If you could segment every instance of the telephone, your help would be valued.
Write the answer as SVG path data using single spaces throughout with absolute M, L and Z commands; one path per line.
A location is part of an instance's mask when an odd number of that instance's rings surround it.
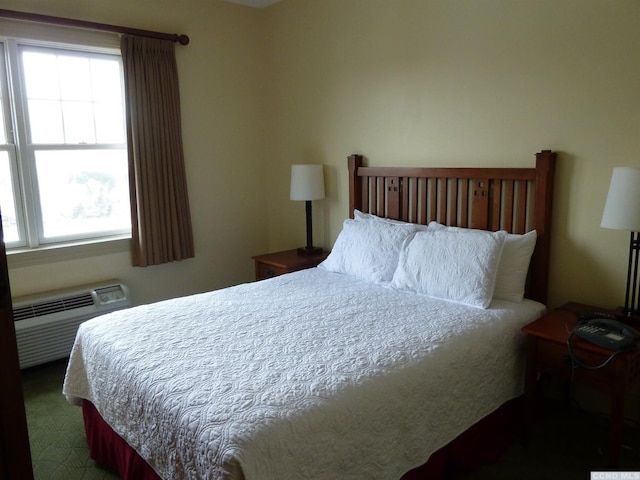
M 640 333 L 626 324 L 619 321 L 613 316 L 598 312 L 579 312 L 577 315 L 579 323 L 572 332 L 578 336 L 596 345 L 618 352 L 635 348 L 637 340 L 640 340 Z

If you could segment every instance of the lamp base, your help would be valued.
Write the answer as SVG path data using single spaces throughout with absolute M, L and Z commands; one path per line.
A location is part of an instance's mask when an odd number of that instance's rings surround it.
M 323 251 L 322 247 L 308 246 L 304 247 L 301 247 L 297 249 L 299 255 L 310 255 L 319 254 L 323 252 Z
M 640 325 L 640 312 L 636 311 L 632 311 L 621 306 L 615 309 L 615 314 L 616 318 L 624 322 L 633 324 Z

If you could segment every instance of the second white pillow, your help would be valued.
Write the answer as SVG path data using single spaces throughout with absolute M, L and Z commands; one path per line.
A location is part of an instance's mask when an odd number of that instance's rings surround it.
M 508 234 L 505 243 L 497 273 L 493 298 L 514 302 L 522 302 L 524 296 L 525 288 L 530 261 L 536 244 L 537 236 L 537 232 L 534 230 L 523 234 Z M 433 221 L 428 226 L 429 231 L 450 230 L 464 232 L 471 232 L 476 230 L 466 228 L 446 226 Z
M 391 286 L 400 289 L 428 295 L 433 297 L 482 308 L 487 308 L 492 299 L 498 265 L 507 234 L 503 231 L 496 232 L 439 230 L 430 232 L 417 232 L 406 241 L 401 251 L 398 266 L 394 274 Z

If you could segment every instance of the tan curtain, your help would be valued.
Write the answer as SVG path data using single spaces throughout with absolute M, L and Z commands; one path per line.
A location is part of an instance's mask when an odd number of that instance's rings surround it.
M 122 36 L 121 45 L 127 102 L 127 129 L 132 220 L 132 262 L 134 266 L 147 266 L 189 258 L 195 256 L 184 164 L 177 68 L 173 42 L 132 36 Z

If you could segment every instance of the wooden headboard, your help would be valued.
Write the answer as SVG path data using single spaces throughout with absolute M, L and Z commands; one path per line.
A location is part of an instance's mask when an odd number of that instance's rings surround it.
M 355 154 L 348 156 L 349 178 L 349 212 L 352 219 L 354 209 L 382 217 L 423 224 L 435 221 L 446 225 L 495 231 L 500 230 L 521 234 L 533 230 L 537 230 L 537 241 L 530 265 L 526 296 L 546 304 L 547 298 L 554 169 L 557 154 L 549 150 L 544 150 L 536 154 L 536 168 L 439 168 L 417 167 L 365 167 L 362 155 Z

